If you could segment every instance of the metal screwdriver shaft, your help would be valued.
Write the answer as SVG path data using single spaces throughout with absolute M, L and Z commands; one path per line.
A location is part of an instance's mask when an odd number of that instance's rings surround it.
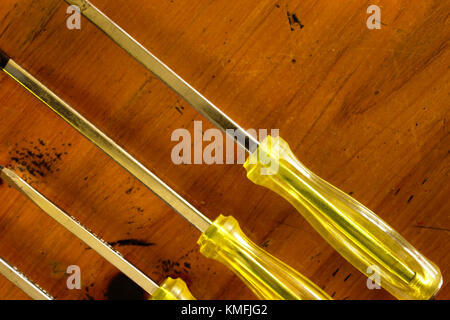
M 11 59 L 8 59 L 4 65 L 3 70 L 16 80 L 42 101 L 88 139 L 107 154 L 120 165 L 153 191 L 153 192 L 198 229 L 203 232 L 211 225 L 211 221 L 173 190 L 153 173 L 146 168 L 132 156 L 97 128 L 70 106 L 52 92 L 20 66 Z M 6 57 L 6 54 L 0 54 Z
M 23 274 L 14 267 L 9 264 L 4 260 L 0 257 L 0 274 L 1 274 L 19 288 L 31 298 L 35 300 L 54 300 L 51 296 L 38 286 L 32 282 Z
M 158 196 L 200 230 L 202 234 L 198 242 L 200 246 L 200 252 L 207 257 L 214 259 L 226 265 L 243 280 L 256 295 L 262 299 L 306 299 L 310 300 L 323 299 L 331 299 L 326 293 L 308 279 L 281 261 L 264 251 L 246 237 L 233 217 L 225 217 L 220 215 L 213 223 L 206 217 L 144 166 L 61 99 L 6 55 L 0 52 L 0 66 L 7 73 L 26 88 L 77 130 L 118 163 L 132 174 Z
M 249 152 L 253 152 L 259 144 L 259 142 L 211 102 L 202 95 L 144 47 L 92 4 L 88 1 L 84 0 L 65 0 L 68 4 L 78 6 L 84 16 L 85 16 L 109 37 L 139 62 L 184 99 L 200 113 L 206 118 L 228 135 Z
M 10 185 L 20 192 L 33 202 L 46 213 L 73 234 L 125 274 L 132 280 L 152 296 L 159 286 L 114 250 L 106 243 L 84 227 L 80 223 L 57 207 L 12 171 L 6 168 L 1 168 L 0 176 Z
M 106 243 L 56 206 L 18 176 L 12 171 L 6 168 L 0 166 L 0 177 L 4 179 L 8 184 L 16 189 L 33 202 L 52 218 L 77 237 L 126 275 L 138 285 L 152 296 L 153 300 L 195 300 L 184 281 L 180 279 L 173 279 L 168 277 L 160 286 L 142 272 L 128 261 L 119 253 L 113 249 Z

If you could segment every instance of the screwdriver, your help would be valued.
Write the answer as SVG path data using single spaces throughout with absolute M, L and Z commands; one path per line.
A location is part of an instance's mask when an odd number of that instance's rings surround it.
M 209 101 L 144 47 L 87 0 L 64 0 L 69 4 L 78 6 L 82 14 L 121 47 L 217 127 L 233 139 L 250 154 L 244 165 L 249 179 L 256 184 L 269 188 L 290 202 L 329 244 L 360 271 L 368 276 L 374 275 L 371 270 L 376 270 L 381 280 L 380 285 L 398 299 L 429 299 L 435 296 L 442 285 L 442 278 L 439 268 L 425 257 L 392 228 L 370 210 L 350 196 L 325 181 L 310 171 L 298 160 L 290 149 L 288 143 L 279 137 L 268 136 L 260 143 L 217 107 Z
M 34 300 L 53 300 L 53 298 L 46 292 L 38 286 L 32 282 L 23 274 L 16 268 L 7 263 L 7 262 L 0 257 L 0 273 L 7 279 L 20 289 L 31 298 Z
M 91 248 L 126 275 L 143 289 L 150 294 L 153 300 L 196 300 L 189 291 L 184 281 L 180 279 L 173 279 L 169 277 L 159 286 L 128 261 L 118 252 L 113 249 L 105 242 L 88 230 L 73 218 L 65 213 L 42 195 L 12 171 L 4 167 L 0 167 L 0 177 L 4 179 L 8 184 L 20 192 L 33 202 L 46 213 Z
M 73 127 L 135 177 L 199 230 L 202 234 L 198 241 L 201 253 L 205 256 L 216 260 L 224 264 L 240 277 L 247 286 L 261 299 L 306 299 L 310 300 L 325 299 L 332 299 L 329 296 L 307 278 L 257 246 L 242 232 L 237 221 L 231 216 L 227 217 L 220 215 L 213 223 L 190 203 L 183 198 L 137 160 L 65 102 L 5 54 L 0 52 L 0 66 L 5 72 L 31 92 Z

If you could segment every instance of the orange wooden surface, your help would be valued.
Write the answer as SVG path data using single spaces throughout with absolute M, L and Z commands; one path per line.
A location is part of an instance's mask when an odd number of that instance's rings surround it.
M 444 285 L 436 299 L 449 299 L 450 291 L 447 280 L 450 276 L 450 188 L 449 184 L 450 34 L 450 1 L 375 1 L 173 0 L 150 1 L 124 0 L 92 0 L 96 5 L 185 79 L 245 128 L 277 128 L 302 162 L 315 172 L 371 208 L 440 268 L 444 277 Z M 67 6 L 63 0 L 3 0 L 0 9 L 0 47 L 12 57 L 212 219 L 219 214 L 236 216 L 246 233 L 256 242 L 310 278 L 336 299 L 393 299 L 385 290 L 367 290 L 365 277 L 335 252 L 285 200 L 247 180 L 241 165 L 174 165 L 171 161 L 171 133 L 178 128 L 186 128 L 192 132 L 194 120 L 203 120 L 203 129 L 213 128 L 209 123 L 86 20 L 82 20 L 81 30 L 66 29 Z M 11 166 L 43 194 L 108 242 L 137 238 L 148 246 L 114 245 L 124 256 L 158 282 L 170 275 L 184 278 L 198 299 L 254 299 L 253 295 L 236 276 L 219 264 L 200 256 L 196 242 L 200 234 L 166 205 L 4 73 L 0 77 L 0 164 Z M 0 187 L 0 256 L 16 266 L 58 299 L 105 299 L 118 271 L 14 190 L 2 183 Z M 67 290 L 65 270 L 70 265 L 79 265 L 82 273 L 82 290 Z M 371 3 L 382 7 L 382 30 L 369 30 L 366 26 L 367 8 Z M 0 277 L 0 299 L 27 299 L 22 292 Z M 288 12 L 297 16 L 302 24 L 289 25 Z

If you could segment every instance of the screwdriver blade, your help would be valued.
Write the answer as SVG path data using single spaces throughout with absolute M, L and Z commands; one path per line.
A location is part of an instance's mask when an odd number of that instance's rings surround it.
M 38 286 L 29 280 L 27 277 L 14 267 L 9 264 L 4 260 L 0 257 L 0 274 L 1 274 L 19 288 L 31 298 L 35 300 L 53 300 L 53 298 L 46 292 Z
M 259 142 L 211 102 L 190 85 L 166 65 L 135 39 L 102 12 L 87 0 L 65 0 L 68 4 L 78 6 L 82 14 L 117 44 L 152 73 L 180 96 L 200 113 L 217 127 L 233 139 L 242 147 L 251 153 L 259 146 Z
M 104 241 L 88 230 L 72 217 L 67 214 L 60 209 L 37 191 L 12 171 L 6 168 L 2 168 L 0 172 L 0 177 L 34 203 L 52 218 L 94 250 L 109 262 L 116 267 L 151 295 L 160 287 L 157 284 L 128 261 L 119 253 L 113 249 Z

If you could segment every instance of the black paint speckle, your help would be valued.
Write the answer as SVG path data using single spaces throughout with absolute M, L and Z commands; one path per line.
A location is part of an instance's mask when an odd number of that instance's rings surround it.
M 296 25 L 301 29 L 303 29 L 304 25 L 301 23 L 299 19 L 295 13 L 291 14 L 288 10 L 287 12 L 288 20 L 290 27 L 291 31 L 294 31 L 295 29 L 295 25 Z
M 130 188 L 125 191 L 126 194 L 131 194 L 132 190 L 133 192 L 133 187 Z
M 180 278 L 185 281 L 189 288 L 190 284 L 191 286 L 192 281 L 189 275 L 191 267 L 191 263 L 187 261 L 182 262 L 182 260 L 186 259 L 189 254 L 188 253 L 182 257 L 177 261 L 169 260 L 171 259 L 163 260 L 158 260 L 158 264 L 156 268 L 161 270 L 161 275 L 165 278 L 169 277 L 176 278 Z
M 333 277 L 339 272 L 340 268 L 338 268 L 332 273 L 332 277 Z
M 155 243 L 143 241 L 144 240 L 132 239 L 124 239 L 113 242 L 112 242 L 107 243 L 111 246 L 120 246 L 118 247 L 127 246 L 141 246 L 146 247 L 155 245 Z
M 183 113 L 179 107 L 177 106 L 175 106 L 175 108 L 179 114 L 180 113 L 182 116 L 183 114 Z
M 300 21 L 295 13 L 292 14 L 293 23 L 298 25 L 300 28 L 301 30 L 304 26 Z
M 24 143 L 20 145 L 16 142 L 15 147 L 12 151 L 9 151 L 10 161 L 8 168 L 19 171 L 24 173 L 23 178 L 24 180 L 29 182 L 33 177 L 44 177 L 59 170 L 58 166 L 58 162 L 62 161 L 63 155 L 67 155 L 66 151 L 57 152 L 55 147 L 47 147 L 48 143 L 41 139 L 37 139 L 37 141 L 30 141 L 24 140 Z M 64 148 L 65 144 L 62 145 Z

